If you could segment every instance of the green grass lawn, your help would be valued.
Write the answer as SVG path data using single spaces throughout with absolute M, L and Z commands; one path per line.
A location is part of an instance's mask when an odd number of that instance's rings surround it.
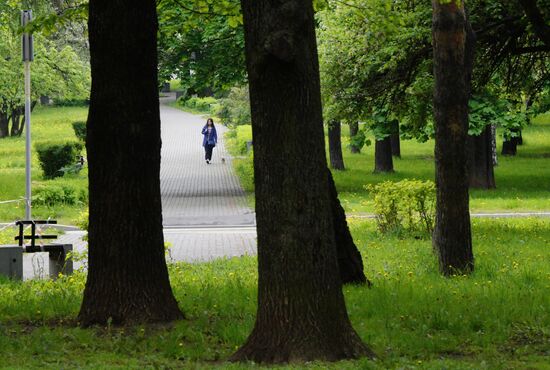
M 366 272 L 374 287 L 345 287 L 344 292 L 351 321 L 363 340 L 371 346 L 379 357 L 376 361 L 360 360 L 334 364 L 318 363 L 282 368 L 383 369 L 549 369 L 550 359 L 550 219 L 496 220 L 473 220 L 476 269 L 472 276 L 440 277 L 429 240 L 404 239 L 378 234 L 372 221 L 351 221 L 351 229 L 365 260 Z M 0 355 L 2 368 L 92 368 L 252 368 L 254 365 L 230 364 L 223 361 L 245 340 L 253 325 L 255 316 L 257 267 L 254 256 L 204 263 L 170 265 L 170 274 L 173 290 L 187 319 L 166 327 L 101 328 L 81 329 L 76 327 L 75 319 L 81 300 L 84 276 L 79 274 L 56 281 L 32 281 L 21 283 L 0 280 Z
M 39 107 L 34 110 L 32 117 L 32 140 L 33 144 L 32 173 L 32 182 L 33 190 L 53 184 L 61 185 L 65 184 L 79 189 L 87 187 L 87 174 L 86 169 L 77 175 L 66 175 L 65 177 L 53 180 L 43 180 L 42 175 L 34 145 L 41 142 L 56 142 L 75 141 L 76 137 L 72 128 L 72 122 L 86 120 L 87 114 L 87 107 Z M 0 201 L 18 199 L 25 196 L 25 136 L 18 138 L 8 138 L 0 139 Z M 50 207 L 42 206 L 33 207 L 33 218 L 49 218 L 57 219 L 62 223 L 72 223 L 78 216 L 85 205 L 80 205 Z M 0 204 L 0 222 L 10 222 L 24 217 L 24 202 L 16 204 Z
M 525 211 L 533 211 L 550 210 L 550 112 L 537 118 L 523 131 L 524 145 L 518 147 L 518 154 L 514 157 L 498 156 L 499 163 L 495 170 L 497 190 L 478 190 L 474 189 L 470 191 L 470 208 L 472 212 Z M 364 147 L 361 154 L 352 154 L 348 149 L 348 127 L 344 124 L 342 141 L 346 171 L 333 171 L 341 202 L 348 214 L 359 213 L 373 213 L 373 203 L 364 185 L 377 183 L 388 180 L 395 181 L 406 179 L 434 180 L 433 141 L 419 143 L 413 140 L 401 140 L 401 159 L 394 159 L 395 174 L 373 174 L 374 162 L 374 146 Z M 251 179 L 246 177 L 250 172 L 239 170 L 245 160 L 241 159 L 235 162 L 237 171 L 246 190 L 252 190 Z M 250 126 L 239 128 L 238 136 L 245 140 L 251 140 Z M 499 135 L 498 142 L 498 154 L 501 150 L 502 141 Z M 240 144 L 236 143 L 231 149 L 236 153 Z

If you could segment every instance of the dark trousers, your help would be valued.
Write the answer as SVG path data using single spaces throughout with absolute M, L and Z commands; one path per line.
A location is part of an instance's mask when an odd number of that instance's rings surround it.
M 212 159 L 212 155 L 213 149 L 215 145 L 206 144 L 205 147 L 205 158 L 206 160 L 210 160 Z

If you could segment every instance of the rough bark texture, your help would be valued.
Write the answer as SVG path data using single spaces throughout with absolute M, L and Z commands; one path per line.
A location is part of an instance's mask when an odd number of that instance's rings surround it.
M 338 262 L 341 280 L 343 284 L 366 284 L 371 287 L 371 282 L 366 277 L 363 270 L 364 268 L 361 254 L 354 242 L 347 223 L 345 212 L 339 201 L 336 187 L 330 170 L 327 169 L 329 181 L 329 192 L 331 199 L 331 205 Z
M 381 140 L 375 140 L 375 166 L 374 171 L 375 173 L 384 172 L 394 172 L 393 165 L 392 150 L 391 139 L 388 135 L 387 137 Z
M 160 191 L 160 118 L 158 105 L 156 40 L 157 30 L 155 0 L 117 0 L 109 1 L 91 0 L 89 6 L 89 32 L 92 79 L 92 87 L 87 129 L 87 143 L 89 170 L 89 262 L 88 275 L 82 304 L 78 319 L 82 325 L 105 324 L 110 321 L 114 324 L 128 324 L 171 321 L 183 317 L 170 287 L 164 251 Z
M 491 125 L 487 125 L 483 131 L 479 136 L 468 136 L 468 145 L 469 159 L 468 163 L 469 169 L 469 188 L 492 189 L 496 188 L 493 165 L 492 144 Z
M 400 145 L 400 133 L 399 122 L 395 119 L 392 123 L 392 132 L 390 137 L 391 143 L 392 154 L 394 157 L 401 158 Z
M 350 122 L 349 125 L 350 135 L 350 139 L 357 135 L 359 128 L 358 122 Z M 360 153 L 361 149 L 358 146 L 350 144 L 350 151 L 353 153 Z
M 467 160 L 466 145 L 468 126 L 468 102 L 470 94 L 470 85 L 474 48 L 474 36 L 466 16 L 462 2 L 452 2 L 442 5 L 439 0 L 433 0 L 433 23 L 434 75 L 435 79 L 434 102 L 435 136 L 436 191 L 436 222 L 433 237 L 433 246 L 439 257 L 439 267 L 442 274 L 465 273 L 472 271 L 474 267 L 469 209 Z
M 342 151 L 341 140 L 341 123 L 338 121 L 331 121 L 328 125 L 329 154 L 331 168 L 338 170 L 345 170 Z
M 0 111 L 0 138 L 3 138 L 9 136 L 9 128 L 8 123 L 9 125 L 9 118 L 7 114 L 2 111 Z
M 515 156 L 517 153 L 518 137 L 511 137 L 508 139 L 504 139 L 501 153 L 502 155 L 511 156 Z
M 490 125 L 491 133 L 491 152 L 493 167 L 496 167 L 498 164 L 497 143 L 496 145 L 496 124 L 492 124 Z
M 348 358 L 355 358 L 371 354 L 352 327 L 348 318 L 339 275 L 329 188 L 321 111 L 319 71 L 315 37 L 312 1 L 280 0 L 242 0 L 244 20 L 247 65 L 250 88 L 253 136 L 255 147 L 254 160 L 259 273 L 257 318 L 253 331 L 243 346 L 232 357 L 233 361 L 252 361 L 264 363 L 299 362 L 315 360 L 333 361 Z

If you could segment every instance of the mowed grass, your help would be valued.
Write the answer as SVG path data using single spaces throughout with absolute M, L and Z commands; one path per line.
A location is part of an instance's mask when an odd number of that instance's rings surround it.
M 87 107 L 38 107 L 33 111 L 32 120 L 32 181 L 33 191 L 39 187 L 51 184 L 67 184 L 77 188 L 87 188 L 87 171 L 83 171 L 77 175 L 67 175 L 59 179 L 47 181 L 42 179 L 42 173 L 35 150 L 35 144 L 43 142 L 64 142 L 77 140 L 72 127 L 72 122 L 79 121 L 85 121 L 87 116 Z M 19 138 L 6 138 L 0 139 L 0 201 L 21 199 L 25 196 L 25 135 Z M 75 205 L 73 206 L 58 206 L 54 207 L 38 206 L 32 208 L 34 219 L 43 218 L 53 218 L 65 223 L 72 223 L 78 216 L 84 205 Z M 0 222 L 11 222 L 15 220 L 24 218 L 24 202 L 18 203 L 0 204 Z
M 351 221 L 351 229 L 365 260 L 366 274 L 373 283 L 372 288 L 350 286 L 344 288 L 348 311 L 354 327 L 378 355 L 378 359 L 286 366 L 281 368 L 382 369 L 548 369 L 550 360 L 550 219 L 475 219 L 473 223 L 476 269 L 473 275 L 444 278 L 439 275 L 429 240 L 403 239 L 379 234 L 371 221 Z M 204 263 L 170 265 L 171 283 L 186 319 L 165 327 L 100 328 L 82 329 L 76 327 L 75 318 L 79 308 L 85 277 L 81 274 L 54 281 L 31 281 L 23 283 L 0 281 L 0 355 L 3 367 L 16 369 L 33 368 L 235 368 L 253 368 L 254 364 L 230 364 L 225 361 L 245 340 L 253 326 L 255 317 L 257 266 L 254 256 Z
M 491 190 L 470 189 L 470 208 L 472 212 L 512 212 L 550 210 L 550 112 L 534 119 L 532 124 L 523 131 L 524 145 L 518 146 L 518 154 L 513 157 L 500 155 L 502 144 L 501 132 L 497 132 L 498 166 L 494 169 L 497 189 Z M 348 213 L 372 213 L 373 205 L 368 192 L 363 186 L 367 184 L 373 184 L 388 180 L 395 181 L 410 179 L 434 180 L 433 140 L 420 144 L 413 140 L 401 140 L 401 159 L 394 158 L 395 174 L 374 174 L 374 146 L 364 147 L 361 154 L 352 154 L 347 149 L 348 141 L 347 137 L 348 133 L 347 126 L 343 126 L 343 142 L 345 171 L 333 171 L 341 202 Z

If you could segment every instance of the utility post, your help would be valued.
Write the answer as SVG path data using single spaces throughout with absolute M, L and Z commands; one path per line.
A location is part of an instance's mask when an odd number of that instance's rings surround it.
M 31 220 L 31 201 L 32 197 L 31 184 L 31 104 L 31 86 L 30 63 L 34 60 L 33 51 L 33 36 L 25 31 L 22 35 L 22 59 L 24 63 L 25 85 L 25 114 L 26 148 L 26 188 L 25 198 L 26 202 L 25 215 L 25 220 Z M 31 20 L 32 22 L 32 10 L 23 10 L 21 13 L 21 23 L 22 27 L 26 27 Z

